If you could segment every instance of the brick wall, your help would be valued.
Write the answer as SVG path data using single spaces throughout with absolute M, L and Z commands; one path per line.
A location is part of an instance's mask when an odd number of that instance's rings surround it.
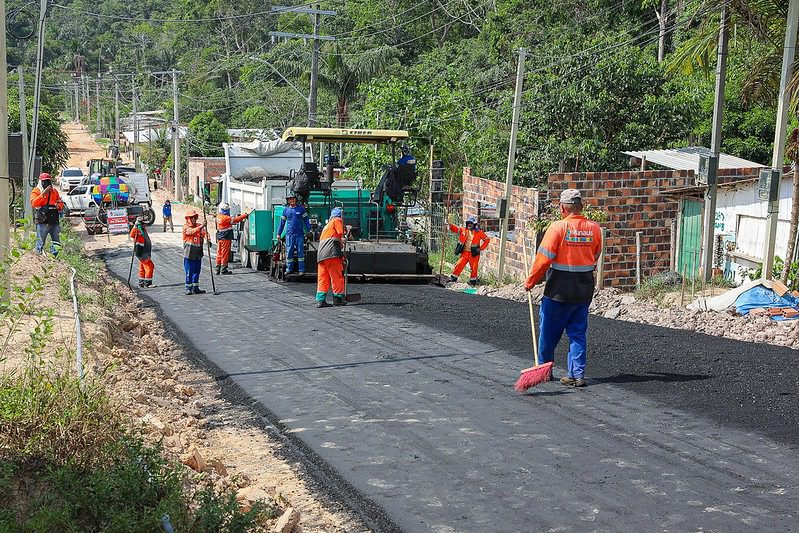
M 517 230 L 525 230 L 526 224 L 537 216 L 539 200 L 539 191 L 535 189 L 513 186 L 510 207 L 512 217 L 509 224 L 510 238 L 506 247 L 506 260 L 505 275 L 520 280 L 527 276 L 523 265 L 522 244 Z M 504 198 L 504 183 L 477 177 L 471 174 L 471 168 L 465 167 L 463 171 L 463 201 L 462 214 L 464 219 L 469 216 L 477 216 L 483 226 L 491 226 L 493 222 L 479 215 L 480 204 L 498 204 L 500 199 Z M 481 255 L 480 269 L 483 275 L 490 271 L 496 274 L 498 266 L 499 239 L 497 235 L 492 241 L 487 249 Z M 534 238 L 532 230 L 527 230 L 528 240 L 528 246 L 532 247 Z
M 511 210 L 516 216 L 510 220 L 509 230 L 524 229 L 527 222 L 535 218 L 538 213 L 546 210 L 549 202 L 557 202 L 562 189 L 579 188 L 586 203 L 604 209 L 608 214 L 608 221 L 602 225 L 607 231 L 606 252 L 604 266 L 604 286 L 634 290 L 636 283 L 636 232 L 642 231 L 642 278 L 669 270 L 671 262 L 672 221 L 679 225 L 679 202 L 675 197 L 663 195 L 670 189 L 695 185 L 694 172 L 685 170 L 651 171 L 593 172 L 549 174 L 547 192 L 513 186 Z M 470 168 L 464 168 L 463 177 L 464 189 L 463 216 L 478 216 L 480 203 L 495 204 L 504 196 L 504 183 L 472 176 Z M 513 233 L 506 249 L 506 274 L 521 280 L 524 271 L 520 240 Z M 719 169 L 719 182 L 724 183 L 757 177 L 759 169 Z M 495 238 L 481 259 L 481 269 L 496 272 L 497 268 L 499 244 Z M 532 230 L 527 230 L 529 245 L 533 238 Z
M 199 196 L 198 185 L 198 176 L 200 183 L 208 183 L 212 182 L 212 177 L 217 177 L 221 175 L 225 172 L 225 161 L 224 157 L 190 157 L 188 164 L 188 189 L 189 193 L 195 196 Z
M 607 231 L 604 270 L 604 286 L 626 289 L 636 288 L 636 232 L 642 231 L 642 261 L 643 278 L 659 272 L 668 271 L 670 266 L 672 221 L 678 219 L 678 201 L 660 195 L 666 189 L 694 185 L 693 171 L 667 171 L 597 172 L 554 174 L 548 176 L 548 202 L 557 201 L 561 192 L 568 187 L 580 189 L 585 203 L 599 207 L 608 212 L 608 222 L 601 224 Z

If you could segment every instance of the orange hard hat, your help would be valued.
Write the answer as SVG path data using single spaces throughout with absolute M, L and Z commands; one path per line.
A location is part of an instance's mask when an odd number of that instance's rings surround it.
M 189 218 L 198 217 L 199 215 L 196 210 L 192 209 L 188 209 L 185 214 L 185 218 Z

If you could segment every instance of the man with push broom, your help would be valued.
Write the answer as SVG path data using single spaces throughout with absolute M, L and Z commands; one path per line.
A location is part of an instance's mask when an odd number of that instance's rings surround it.
M 562 385 L 580 387 L 587 385 L 584 376 L 586 362 L 586 336 L 589 308 L 594 292 L 594 272 L 602 247 L 600 226 L 582 215 L 583 204 L 580 191 L 576 189 L 567 189 L 560 195 L 560 211 L 563 219 L 550 224 L 537 251 L 533 267 L 525 283 L 525 289 L 529 291 L 546 276 L 544 296 L 540 309 L 540 327 L 538 364 L 553 363 L 555 349 L 564 331 L 569 338 L 568 374 L 560 379 Z M 534 367 L 526 372 L 536 372 Z M 525 388 L 535 385 L 536 381 Z M 523 381 L 524 373 L 519 381 Z

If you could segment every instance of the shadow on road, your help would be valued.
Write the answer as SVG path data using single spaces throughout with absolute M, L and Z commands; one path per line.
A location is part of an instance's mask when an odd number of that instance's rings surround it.
M 404 357 L 392 358 L 369 361 L 360 361 L 348 363 L 342 363 L 301 367 L 295 367 L 279 369 L 234 373 L 221 375 L 216 378 L 219 382 L 230 377 L 254 375 L 260 375 L 318 370 L 339 369 L 346 369 L 355 368 L 361 366 L 376 364 L 397 363 L 412 361 L 417 361 L 444 358 L 463 357 L 464 353 L 454 353 L 450 354 L 445 354 L 424 356 Z
M 595 383 L 604 383 L 619 384 L 649 382 L 684 382 L 709 379 L 711 375 L 691 374 L 682 374 L 663 372 L 655 372 L 657 373 L 635 374 L 621 373 L 613 376 L 596 378 L 590 380 Z

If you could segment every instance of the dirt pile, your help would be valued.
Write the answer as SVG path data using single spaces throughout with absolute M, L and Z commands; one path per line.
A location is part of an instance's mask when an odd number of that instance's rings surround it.
M 635 295 L 611 288 L 599 291 L 595 296 L 590 308 L 592 314 L 608 318 L 648 324 L 670 328 L 694 331 L 716 336 L 751 342 L 767 343 L 799 349 L 799 321 L 777 322 L 761 316 L 739 316 L 711 311 L 690 310 L 678 305 L 680 295 L 668 295 L 659 303 L 653 300 L 639 299 Z M 479 286 L 475 294 L 491 297 L 496 297 L 520 302 L 527 301 L 522 284 L 498 286 Z M 533 302 L 538 304 L 543 296 L 543 286 L 537 286 L 532 290 Z M 450 283 L 448 289 L 462 291 L 469 287 L 464 283 Z M 685 304 L 689 303 L 689 298 L 685 298 Z
M 237 492 L 239 502 L 245 508 L 258 499 L 266 499 L 283 510 L 275 523 L 275 530 L 292 531 L 286 524 L 300 523 L 304 532 L 357 531 L 364 530 L 356 518 L 345 512 L 331 510 L 321 504 L 297 471 L 276 455 L 280 445 L 261 429 L 249 411 L 226 401 L 212 376 L 192 363 L 182 348 L 171 339 L 158 315 L 118 282 L 111 281 L 124 296 L 113 315 L 100 320 L 91 338 L 97 358 L 95 362 L 105 374 L 109 389 L 133 422 L 153 441 L 161 441 L 167 453 L 184 464 L 198 485 L 210 484 L 219 489 L 231 489 Z

